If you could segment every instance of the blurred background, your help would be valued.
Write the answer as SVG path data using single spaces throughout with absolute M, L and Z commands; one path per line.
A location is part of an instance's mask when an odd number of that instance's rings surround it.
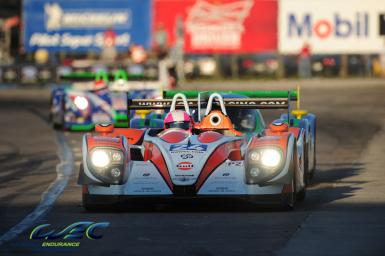
M 377 0 L 360 1 L 356 0 L 313 0 L 150 0 L 1 0 L 0 15 L 0 85 L 15 85 L 48 84 L 58 82 L 60 75 L 76 71 L 94 71 L 98 69 L 124 68 L 131 72 L 146 70 L 147 66 L 162 61 L 167 65 L 170 74 L 176 81 L 232 79 L 268 79 L 326 77 L 385 77 L 385 10 Z

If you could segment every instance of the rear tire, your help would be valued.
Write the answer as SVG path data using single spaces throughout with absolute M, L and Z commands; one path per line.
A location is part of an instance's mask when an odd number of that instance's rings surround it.
M 55 117 L 51 112 L 50 117 L 52 123 L 52 127 L 56 130 L 64 130 L 64 127 L 65 105 L 63 97 L 61 100 L 61 114 L 58 114 L 61 116 Z M 56 120 L 61 120 L 58 122 L 54 121 Z M 52 100 L 51 103 L 52 105 Z
M 316 138 L 314 138 L 314 145 L 313 160 L 313 166 L 312 166 L 310 171 L 309 178 L 312 179 L 314 175 L 316 167 Z
M 308 143 L 305 144 L 304 157 L 304 182 L 306 187 L 309 183 L 311 174 L 311 170 L 309 164 L 309 147 Z
M 317 163 L 316 158 L 316 128 L 315 130 L 314 128 L 313 141 L 314 139 L 313 154 L 313 165 L 310 170 L 310 179 L 313 178 L 316 168 L 316 161 Z M 314 120 L 314 126 L 315 128 L 317 127 L 316 124 L 316 120 Z
M 303 163 L 298 163 L 298 165 L 303 164 L 303 182 L 304 186 L 296 195 L 296 200 L 299 202 L 301 202 L 305 200 L 306 194 L 306 187 L 308 186 L 310 178 L 309 167 L 309 160 L 308 162 L 309 151 L 308 153 L 309 145 L 307 144 L 305 144 L 305 148 L 303 154 Z

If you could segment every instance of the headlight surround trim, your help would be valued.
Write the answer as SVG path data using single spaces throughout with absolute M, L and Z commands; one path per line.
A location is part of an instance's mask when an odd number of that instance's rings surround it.
M 123 151 L 119 149 L 110 147 L 95 147 L 88 153 L 87 162 L 88 168 L 94 176 L 103 182 L 109 184 L 121 184 L 125 178 L 125 166 L 126 158 Z M 92 160 L 93 153 L 99 150 L 106 153 L 109 159 L 109 164 L 102 167 L 95 166 Z M 116 168 L 124 172 L 118 177 L 111 176 L 111 170 Z M 120 159 L 113 160 L 113 154 L 120 154 Z

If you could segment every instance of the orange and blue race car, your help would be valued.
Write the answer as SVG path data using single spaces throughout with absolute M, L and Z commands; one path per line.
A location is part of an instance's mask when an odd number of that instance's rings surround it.
M 137 99 L 129 100 L 128 110 L 165 110 L 174 115 L 175 124 L 155 129 L 117 128 L 112 124 L 96 125 L 96 133 L 84 135 L 82 148 L 83 158 L 77 182 L 83 186 L 82 194 L 84 207 L 90 210 L 119 202 L 123 199 L 142 202 L 148 200 L 161 200 L 215 198 L 243 199 L 254 203 L 269 202 L 279 205 L 287 209 L 293 208 L 296 202 L 304 200 L 305 196 L 309 168 L 305 166 L 305 159 L 308 155 L 307 148 L 306 128 L 293 125 L 295 121 L 278 119 L 266 126 L 259 109 L 289 109 L 290 101 L 298 99 L 296 91 L 219 92 L 165 92 L 165 99 Z M 189 119 L 188 123 L 176 120 L 177 116 Z M 304 115 L 295 119 L 307 117 Z

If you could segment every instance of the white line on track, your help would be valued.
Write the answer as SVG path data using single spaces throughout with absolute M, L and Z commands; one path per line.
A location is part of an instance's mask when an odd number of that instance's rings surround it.
M 20 222 L 14 226 L 4 234 L 0 236 L 0 246 L 6 242 L 16 237 L 27 229 L 29 228 L 42 218 L 43 216 L 47 214 L 57 199 L 64 190 L 67 185 L 74 168 L 74 157 L 71 149 L 67 142 L 63 133 L 61 132 L 55 132 L 55 136 L 56 142 L 58 146 L 58 155 L 60 162 L 56 167 L 57 177 L 43 193 L 40 202 L 34 210 L 29 214 Z

